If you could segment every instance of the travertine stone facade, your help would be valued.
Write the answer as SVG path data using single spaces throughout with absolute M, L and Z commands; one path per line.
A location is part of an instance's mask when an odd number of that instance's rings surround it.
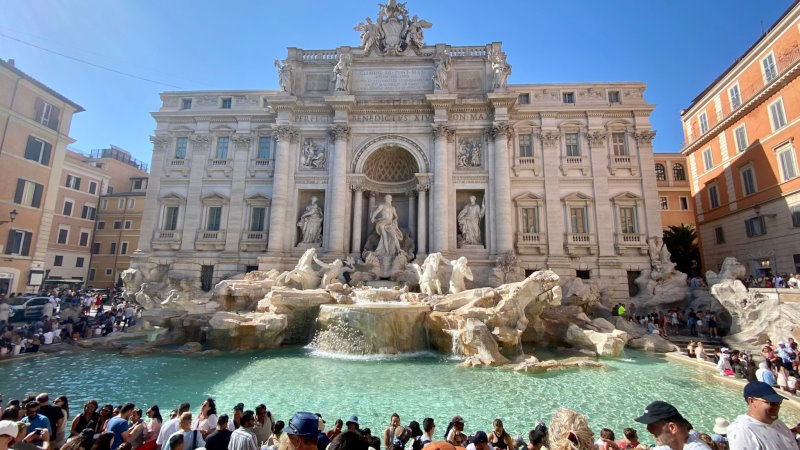
M 289 268 L 309 246 L 317 245 L 324 260 L 359 254 L 375 241 L 371 212 L 390 193 L 403 234 L 412 241 L 417 258 L 431 252 L 467 256 L 480 282 L 485 280 L 498 255 L 513 251 L 526 271 L 548 267 L 566 278 L 588 270 L 592 277 L 607 277 L 617 298 L 627 297 L 628 272 L 648 267 L 647 236 L 661 236 L 661 230 L 649 116 L 654 107 L 644 100 L 645 83 L 507 84 L 511 68 L 499 42 L 469 47 L 423 44 L 425 21 L 411 21 L 403 4 L 391 3 L 374 24 L 361 24 L 362 46 L 322 50 L 289 49 L 285 61 L 278 61 L 280 91 L 165 92 L 156 118 L 153 155 L 140 243 L 134 264 L 169 264 L 173 275 L 202 280 L 206 287 L 224 277 L 256 266 Z M 302 242 L 298 221 L 313 196 L 324 212 L 321 241 L 317 244 Z M 465 243 L 457 218 L 472 196 L 476 197 L 475 217 L 480 214 L 481 243 Z M 382 35 L 369 34 L 375 25 L 383 26 Z

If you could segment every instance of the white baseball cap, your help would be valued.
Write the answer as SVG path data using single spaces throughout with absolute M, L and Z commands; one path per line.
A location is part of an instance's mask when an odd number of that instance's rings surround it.
M 6 435 L 15 438 L 17 437 L 19 430 L 16 422 L 8 420 L 2 420 L 0 423 L 0 436 Z

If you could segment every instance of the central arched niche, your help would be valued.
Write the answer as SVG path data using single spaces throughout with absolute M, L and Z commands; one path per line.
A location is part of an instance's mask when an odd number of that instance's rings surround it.
M 390 146 L 379 149 L 369 156 L 364 164 L 363 173 L 368 180 L 380 183 L 401 183 L 415 180 L 415 175 L 419 170 L 418 165 L 414 157 L 405 149 L 395 146 Z

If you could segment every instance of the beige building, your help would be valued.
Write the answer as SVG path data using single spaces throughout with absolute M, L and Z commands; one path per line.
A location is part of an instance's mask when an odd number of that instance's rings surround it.
M 47 288 L 56 285 L 67 285 L 71 284 L 75 287 L 81 287 L 85 283 L 90 260 L 90 249 L 98 204 L 98 199 L 109 183 L 109 176 L 101 170 L 87 164 L 87 156 L 68 149 L 60 178 L 55 212 L 50 234 L 45 268 L 46 276 L 45 284 Z
M 671 226 L 680 226 L 684 224 L 695 226 L 695 211 L 685 156 L 678 153 L 654 153 L 654 168 L 657 182 L 662 225 L 665 229 Z
M 67 157 L 66 146 L 75 141 L 68 136 L 73 113 L 84 111 L 82 107 L 16 68 L 12 60 L 6 61 L 0 60 L 0 163 L 4 176 L 0 177 L 0 233 L 3 237 L 0 243 L 0 292 L 36 292 L 43 283 L 47 258 L 49 238 L 55 232 L 55 216 L 60 210 L 59 195 L 62 173 Z M 16 212 L 15 220 L 9 221 L 12 211 Z

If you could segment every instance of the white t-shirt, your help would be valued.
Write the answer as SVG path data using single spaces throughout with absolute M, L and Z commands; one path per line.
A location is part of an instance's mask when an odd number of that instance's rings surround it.
M 195 420 L 191 428 L 194 430 L 206 431 L 215 430 L 217 425 L 217 416 L 214 414 L 212 414 L 205 419 L 201 421 L 199 417 Z
M 168 440 L 171 435 L 175 433 L 179 429 L 180 425 L 180 420 L 177 416 L 176 418 L 171 419 L 165 423 L 162 426 L 157 439 L 156 444 L 163 447 Z
M 683 447 L 683 450 L 711 450 L 706 443 L 699 439 L 696 435 L 690 434 L 689 438 Z M 673 450 L 669 445 L 660 445 L 651 448 L 651 450 Z
M 788 428 L 782 421 L 777 420 L 770 424 L 763 423 L 746 414 L 738 416 L 728 429 L 729 450 L 797 450 L 797 443 L 792 432 Z
M 53 343 L 54 337 L 54 332 L 50 331 L 43 334 L 43 342 L 45 345 L 49 345 Z

